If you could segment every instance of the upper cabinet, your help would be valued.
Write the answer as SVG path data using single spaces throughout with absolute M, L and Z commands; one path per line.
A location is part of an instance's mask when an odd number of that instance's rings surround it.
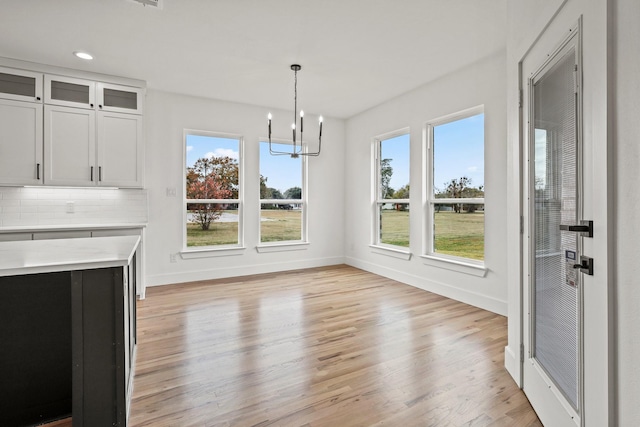
M 0 67 L 0 183 L 11 185 L 38 185 L 43 183 L 43 116 L 42 93 L 42 74 L 21 70 Z
M 94 109 L 95 103 L 95 89 L 96 83 L 92 81 L 62 76 L 45 75 L 45 103 L 51 105 L 58 105 L 79 108 Z
M 87 80 L 63 76 L 45 75 L 45 104 L 114 112 L 133 114 L 142 114 L 142 107 L 143 89 L 134 87 Z
M 99 111 L 105 111 L 134 114 L 143 114 L 143 105 L 142 101 L 143 95 L 143 89 L 133 87 L 103 83 L 97 83 L 97 102 Z
M 42 73 L 37 73 L 29 71 L 0 67 L 0 98 L 21 101 L 42 103 L 42 81 L 43 77 Z
M 115 187 L 142 188 L 144 168 L 144 145 L 142 116 L 144 100 L 144 88 L 105 82 L 78 77 L 0 67 L 0 185 L 110 186 Z

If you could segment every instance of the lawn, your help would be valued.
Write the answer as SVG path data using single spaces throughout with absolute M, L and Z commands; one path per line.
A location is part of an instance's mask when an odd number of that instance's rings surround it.
M 277 209 L 273 210 L 261 210 L 261 242 L 270 242 L 296 240 L 301 240 L 301 210 L 286 210 Z M 192 223 L 187 224 L 187 247 L 238 244 L 238 222 L 225 222 L 215 221 L 210 224 L 210 230 L 202 230 L 198 224 Z M 237 215 L 237 211 L 228 210 L 224 212 L 233 215 Z
M 302 219 L 301 210 L 273 210 L 263 209 L 261 211 L 260 238 L 261 242 L 294 241 L 302 239 Z
M 438 253 L 479 260 L 484 260 L 484 212 L 479 211 L 472 213 L 456 213 L 449 211 L 435 213 L 435 252 Z M 261 242 L 295 241 L 301 239 L 302 219 L 300 210 L 265 210 L 261 210 Z M 189 247 L 234 244 L 238 244 L 238 222 L 219 222 L 212 222 L 209 230 L 203 232 L 197 224 L 187 224 L 187 239 Z M 382 228 L 381 243 L 409 247 L 409 211 L 383 210 L 381 220 Z M 231 214 L 237 214 L 237 211 L 224 211 Z
M 484 260 L 484 212 L 478 211 L 471 213 L 457 213 L 450 211 L 435 212 L 435 252 L 438 253 L 480 260 Z M 402 247 L 409 247 L 409 211 L 383 210 L 381 221 L 381 242 Z

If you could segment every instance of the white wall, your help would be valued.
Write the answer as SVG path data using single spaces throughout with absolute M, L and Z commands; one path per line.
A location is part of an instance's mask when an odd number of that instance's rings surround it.
M 480 307 L 506 315 L 507 284 L 506 277 L 506 231 L 504 225 L 506 202 L 506 141 L 505 54 L 503 50 L 494 55 L 349 119 L 346 128 L 346 156 L 347 160 L 345 216 L 346 232 L 345 252 L 348 264 Z M 422 246 L 424 229 L 422 192 L 424 188 L 422 166 L 425 155 L 423 132 L 427 121 L 479 105 L 485 105 L 485 264 L 488 269 L 487 277 L 479 277 L 424 264 L 419 256 L 425 252 Z M 376 253 L 370 248 L 372 231 L 372 209 L 371 190 L 372 162 L 371 155 L 372 139 L 379 135 L 406 127 L 410 127 L 411 155 L 411 183 L 410 243 L 413 256 L 408 261 Z
M 146 237 L 147 282 L 149 286 L 171 283 L 245 275 L 342 263 L 344 259 L 343 187 L 344 183 L 344 121 L 328 118 L 324 119 L 322 155 L 308 160 L 308 197 L 309 245 L 302 250 L 272 253 L 257 253 L 259 222 L 259 139 L 267 136 L 266 114 L 270 111 L 274 114 L 274 138 L 290 138 L 290 125 L 285 119 L 290 113 L 266 108 L 188 96 L 148 89 L 145 108 L 147 144 L 146 149 L 146 184 L 149 194 L 149 220 Z M 183 129 L 211 131 L 242 135 L 244 139 L 244 233 L 246 249 L 239 255 L 210 257 L 197 259 L 183 259 L 178 255 L 175 263 L 170 263 L 170 254 L 177 254 L 182 250 L 183 240 L 182 188 L 184 184 L 183 167 Z M 167 197 L 166 188 L 177 188 L 177 197 Z M 313 121 L 317 118 L 307 112 L 305 118 Z
M 615 307 L 617 329 L 618 399 L 618 421 L 620 426 L 640 426 L 640 371 L 638 363 L 640 357 L 640 265 L 638 261 L 640 232 L 640 197 L 639 184 L 640 146 L 640 57 L 639 49 L 640 33 L 640 3 L 636 0 L 616 0 L 612 2 L 613 56 L 611 63 L 613 67 L 614 109 L 613 129 L 614 153 L 613 176 L 615 188 L 615 202 L 613 206 L 615 230 L 615 288 L 617 292 Z

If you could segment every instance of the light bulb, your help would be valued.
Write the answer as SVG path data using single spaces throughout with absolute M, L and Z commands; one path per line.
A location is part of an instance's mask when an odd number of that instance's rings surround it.
M 295 130 L 296 126 L 294 122 L 291 126 L 292 129 Z
M 273 120 L 272 119 L 272 114 L 270 113 L 268 113 L 268 117 L 267 115 L 269 121 Z
M 304 112 L 302 109 L 300 112 L 300 117 L 304 117 Z
M 323 122 L 323 118 L 321 115 L 319 118 L 319 123 L 322 123 Z

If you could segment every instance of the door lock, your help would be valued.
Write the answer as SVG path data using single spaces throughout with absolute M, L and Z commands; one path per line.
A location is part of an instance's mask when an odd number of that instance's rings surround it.
M 572 268 L 577 269 L 579 268 L 581 272 L 586 274 L 589 275 L 593 275 L 593 262 L 594 264 L 593 258 L 585 256 L 580 256 L 580 264 L 574 264 Z

